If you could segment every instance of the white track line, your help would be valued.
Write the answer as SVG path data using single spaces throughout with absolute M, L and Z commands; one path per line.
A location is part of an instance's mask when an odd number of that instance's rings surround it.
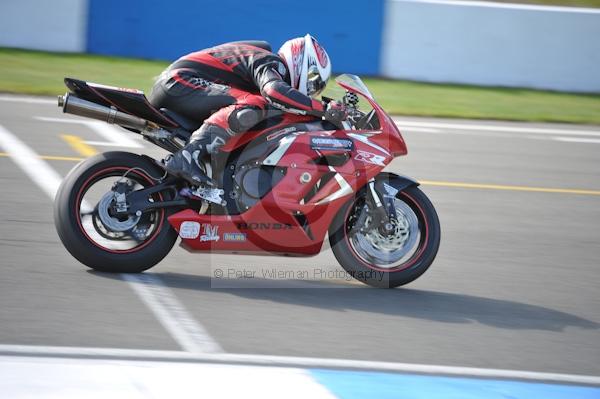
M 420 132 L 442 135 L 466 136 L 487 139 L 494 139 L 498 138 L 503 139 L 509 139 L 547 141 L 561 141 L 573 143 L 574 142 L 584 142 L 588 140 L 596 141 L 596 139 L 588 139 L 580 137 L 575 137 L 563 138 L 563 140 L 558 140 L 556 136 L 538 134 L 499 132 L 464 131 L 456 130 L 452 131 L 448 130 L 426 131 L 424 130 L 416 131 L 409 127 L 402 127 L 398 126 L 402 134 L 406 133 L 408 134 Z
M 154 313 L 163 326 L 175 339 L 185 351 L 193 353 L 220 353 L 224 351 L 220 346 L 208 333 L 189 313 L 158 277 L 148 273 L 142 274 L 123 274 L 122 278 L 129 283 L 139 297 Z
M 139 296 L 173 338 L 184 350 L 196 353 L 213 353 L 223 351 L 220 347 L 209 335 L 206 331 L 185 309 L 168 287 L 166 287 L 158 277 L 150 275 L 127 275 L 123 274 L 122 277 Z M 58 173 L 47 163 L 39 158 L 38 154 L 20 140 L 4 127 L 0 126 L 0 146 L 29 177 L 53 200 L 62 179 Z
M 439 375 L 467 376 L 484 378 L 509 379 L 577 384 L 600 385 L 600 377 L 594 376 L 497 369 L 416 364 L 389 362 L 300 357 L 221 353 L 217 354 L 198 354 L 174 351 L 135 350 L 125 349 L 36 346 L 14 345 L 0 345 L 0 355 L 9 356 L 22 356 L 80 358 L 152 361 L 172 361 L 238 364 L 248 364 L 264 366 L 296 367 L 309 368 L 323 368 L 393 372 Z
M 433 122 L 408 121 L 401 119 L 395 119 L 396 123 L 408 130 L 412 127 L 416 127 L 444 129 L 467 130 L 502 132 L 515 132 L 535 134 L 558 135 L 596 136 L 600 138 L 600 131 L 596 130 L 570 129 L 545 128 L 523 127 L 486 124 L 445 123 Z
M 0 101 L 13 102 L 17 102 L 35 104 L 53 104 L 57 106 L 57 100 L 44 97 L 25 96 L 19 95 L 0 95 Z
M 403 132 L 405 131 L 412 132 L 436 133 L 442 133 L 442 131 L 438 129 L 426 128 L 419 127 L 405 126 L 397 123 L 398 128 Z
M 41 160 L 37 154 L 14 135 L 2 126 L 0 126 L 0 146 L 23 171 L 53 200 L 62 179 L 59 174 L 52 169 L 45 161 Z
M 95 146 L 114 147 L 124 147 L 120 144 L 108 142 L 96 141 L 89 140 L 85 140 L 87 141 L 83 141 L 84 143 Z
M 126 135 L 132 133 L 120 128 L 119 129 L 104 122 L 100 121 L 85 121 L 85 124 L 92 129 L 106 140 L 115 145 L 119 145 L 123 147 L 134 148 L 143 148 L 142 145 Z
M 96 121 L 75 119 L 50 117 L 36 116 L 34 119 L 47 122 L 74 124 L 79 124 L 87 126 L 109 142 L 105 145 L 133 148 L 143 148 L 143 146 L 126 135 L 127 131 L 118 129 L 105 122 L 100 121 Z
M 561 137 L 555 137 L 554 140 L 559 141 L 566 142 L 581 143 L 596 144 L 600 144 L 600 139 L 585 138 L 581 138 Z

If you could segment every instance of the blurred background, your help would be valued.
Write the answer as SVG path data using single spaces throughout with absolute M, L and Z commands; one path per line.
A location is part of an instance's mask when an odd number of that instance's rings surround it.
M 600 123 L 597 94 L 600 90 L 600 41 L 599 9 L 592 8 L 600 5 L 597 0 L 540 0 L 535 2 L 581 7 L 563 7 L 491 2 L 468 2 L 392 0 L 307 2 L 300 4 L 291 0 L 271 1 L 244 1 L 232 0 L 195 2 L 183 0 L 169 2 L 133 0 L 124 3 L 113 0 L 55 0 L 51 6 L 37 0 L 4 0 L 0 6 L 0 56 L 0 91 L 52 94 L 62 91 L 62 77 L 72 75 L 85 79 L 149 90 L 154 77 L 171 61 L 189 52 L 229 41 L 255 39 L 268 40 L 275 50 L 289 38 L 311 33 L 325 46 L 332 59 L 334 72 L 389 79 L 369 81 L 370 87 L 389 111 L 396 114 L 560 122 Z M 41 53 L 24 53 L 6 48 L 62 52 L 61 57 Z M 76 57 L 81 53 L 105 56 L 100 58 Z
M 242 38 L 268 40 L 276 50 L 285 40 L 311 32 L 328 49 L 336 71 L 421 81 L 523 87 L 584 92 L 600 92 L 598 37 L 600 33 L 597 10 L 576 8 L 538 8 L 527 6 L 508 6 L 503 3 L 478 3 L 443 1 L 417 1 L 395 0 L 305 2 L 301 4 L 291 0 L 271 1 L 210 0 L 199 2 L 187 1 L 133 0 L 125 3 L 115 0 L 55 0 L 50 8 L 35 0 L 4 0 L 0 20 L 0 46 L 162 60 L 173 60 L 189 52 Z M 596 0 L 564 0 L 563 4 L 600 5 Z
M 175 397 L 200 392 L 206 396 L 315 397 L 436 397 L 600 398 L 600 74 L 600 0 L 543 0 L 517 3 L 428 0 L 347 0 L 343 1 L 189 0 L 0 0 L 0 304 L 0 397 Z M 174 58 L 230 40 L 267 39 L 276 50 L 285 40 L 310 32 L 329 52 L 335 73 L 358 73 L 400 127 L 410 154 L 391 163 L 388 170 L 417 179 L 439 212 L 443 237 L 438 257 L 428 272 L 409 286 L 394 290 L 375 290 L 345 278 L 329 249 L 310 259 L 203 254 L 191 255 L 177 247 L 153 269 L 138 278 L 89 272 L 63 249 L 54 229 L 52 199 L 60 181 L 81 159 L 115 149 L 161 156 L 157 149 L 116 127 L 62 114 L 53 97 L 66 91 L 62 79 L 69 76 L 105 84 L 150 90 L 154 79 Z M 238 271 L 309 270 L 322 272 L 306 284 L 268 279 L 235 280 Z M 232 271 L 232 282 L 214 285 L 215 271 Z

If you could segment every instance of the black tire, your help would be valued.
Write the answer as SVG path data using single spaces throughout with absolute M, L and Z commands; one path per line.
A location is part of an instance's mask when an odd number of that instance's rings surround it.
M 436 212 L 432 204 L 424 193 L 417 187 L 413 185 L 398 192 L 396 197 L 406 203 L 416 214 L 419 224 L 420 231 L 427 234 L 421 234 L 417 249 L 411 257 L 393 269 L 384 269 L 368 263 L 360 257 L 350 243 L 347 234 L 347 221 L 354 206 L 364 193 L 360 193 L 346 202 L 335 217 L 329 231 L 329 237 L 332 250 L 336 258 L 341 265 L 352 277 L 369 285 L 381 288 L 393 288 L 407 284 L 415 280 L 427 270 L 436 257 L 440 242 L 440 223 Z M 399 187 L 403 183 L 391 174 L 382 174 L 377 177 L 393 187 Z
M 150 268 L 159 262 L 169 253 L 177 238 L 177 234 L 168 223 L 167 218 L 173 211 L 166 209 L 159 210 L 154 214 L 156 227 L 144 242 L 130 250 L 123 251 L 106 249 L 93 241 L 84 230 L 79 210 L 82 199 L 88 189 L 104 176 L 110 176 L 134 168 L 141 168 L 132 170 L 128 176 L 143 180 L 149 186 L 156 184 L 152 177 L 160 177 L 165 173 L 149 160 L 139 155 L 125 152 L 107 152 L 92 157 L 78 164 L 65 178 L 59 188 L 54 202 L 54 221 L 59 236 L 64 246 L 77 260 L 93 269 L 104 272 L 129 273 L 138 273 Z

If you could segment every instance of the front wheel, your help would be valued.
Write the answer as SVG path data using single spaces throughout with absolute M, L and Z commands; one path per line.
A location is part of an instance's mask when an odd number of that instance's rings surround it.
M 113 189 L 120 184 L 125 196 L 129 193 L 155 185 L 159 177 L 164 173 L 149 160 L 138 155 L 124 152 L 107 152 L 88 159 L 76 166 L 66 177 L 59 188 L 55 199 L 54 214 L 55 227 L 65 248 L 80 262 L 96 270 L 106 272 L 135 273 L 143 271 L 153 266 L 166 256 L 176 241 L 177 235 L 168 222 L 169 211 L 162 207 L 138 214 L 128 214 L 118 211 L 117 193 Z M 148 197 L 148 202 L 161 201 L 171 194 L 158 192 Z
M 415 280 L 427 270 L 435 258 L 440 244 L 440 223 L 434 207 L 425 194 L 414 185 L 398 191 L 392 199 L 396 217 L 390 220 L 391 228 L 383 229 L 375 223 L 374 211 L 367 200 L 366 190 L 359 192 L 357 196 L 349 200 L 340 210 L 334 219 L 329 231 L 329 238 L 333 253 L 340 264 L 352 277 L 369 285 L 382 288 L 392 288 L 407 284 Z M 393 187 L 401 183 L 392 175 L 385 175 L 381 177 L 385 183 Z

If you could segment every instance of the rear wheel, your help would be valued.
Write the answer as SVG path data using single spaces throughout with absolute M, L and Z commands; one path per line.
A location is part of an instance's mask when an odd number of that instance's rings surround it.
M 171 211 L 164 209 L 156 209 L 137 214 L 129 214 L 118 211 L 119 202 L 113 189 L 118 183 L 126 195 L 132 192 L 155 185 L 164 172 L 150 161 L 138 155 L 124 152 L 108 152 L 90 158 L 76 166 L 63 181 L 55 197 L 54 216 L 56 229 L 65 248 L 77 259 L 84 264 L 96 270 L 107 272 L 135 273 L 143 271 L 153 266 L 166 256 L 176 241 L 177 235 L 166 220 Z M 159 192 L 148 197 L 149 202 L 164 200 L 171 193 Z
M 391 288 L 410 283 L 423 274 L 435 259 L 440 244 L 440 226 L 437 214 L 432 204 L 423 192 L 413 185 L 398 192 L 393 199 L 396 217 L 388 222 L 392 225 L 385 229 L 374 224 L 374 210 L 370 209 L 365 192 L 361 192 L 342 207 L 334 219 L 329 231 L 330 243 L 335 256 L 344 269 L 356 279 L 372 286 L 386 288 Z M 391 175 L 384 175 L 384 182 L 392 187 L 399 186 L 399 182 Z

